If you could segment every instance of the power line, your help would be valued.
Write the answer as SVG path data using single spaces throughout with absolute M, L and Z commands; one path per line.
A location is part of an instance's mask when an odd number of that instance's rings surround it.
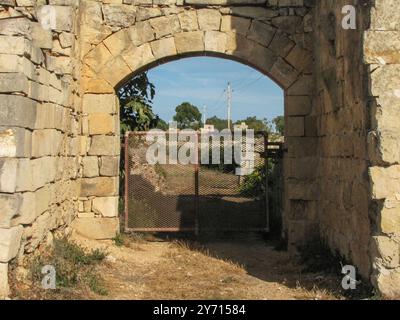
M 247 85 L 244 86 L 239 89 L 234 90 L 237 92 L 243 92 L 253 84 L 259 81 L 263 76 L 262 74 L 261 76 L 247 84 Z
M 235 85 L 232 86 L 236 89 L 238 89 L 242 87 L 247 85 L 249 80 L 252 81 L 254 79 L 253 75 L 257 76 L 258 74 L 259 73 L 253 70 L 253 72 L 249 73 L 248 76 L 243 77 L 240 79 L 236 80 L 236 82 L 239 82 L 238 85 L 233 84 Z M 235 82 L 231 82 L 231 86 L 233 83 Z
M 221 101 L 224 101 L 220 99 L 222 99 L 224 94 L 226 90 L 224 89 L 223 89 L 220 94 L 220 95 L 217 99 L 215 103 L 211 106 L 211 109 L 215 108 Z

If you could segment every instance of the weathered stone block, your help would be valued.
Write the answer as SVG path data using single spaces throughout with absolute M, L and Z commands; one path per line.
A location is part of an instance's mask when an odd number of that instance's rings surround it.
M 304 117 L 299 116 L 301 117 L 288 117 L 286 118 L 285 131 L 285 135 L 288 137 L 299 137 L 304 136 L 305 130 L 305 128 Z
M 110 85 L 114 87 L 118 87 L 119 83 L 129 75 L 133 72 L 132 71 L 128 66 L 122 56 L 119 56 L 107 62 L 107 64 L 100 71 L 98 75 L 106 80 Z M 110 70 L 114 70 L 111 73 Z
M 18 196 L 21 200 L 21 203 L 20 207 L 18 211 L 18 216 L 13 219 L 12 221 L 13 225 L 19 225 L 17 224 L 27 225 L 32 224 L 34 220 L 35 220 L 37 216 L 36 211 L 36 202 L 35 193 L 33 192 L 26 192 Z
M 112 156 L 119 155 L 120 142 L 118 136 L 114 136 L 96 135 L 91 138 L 91 143 L 88 154 L 90 155 L 107 156 Z
M 41 25 L 45 30 L 50 30 L 48 29 L 59 31 L 72 31 L 73 25 L 73 16 L 72 7 L 68 6 L 43 5 L 37 8 L 37 12 L 36 12 L 38 20 Z
M 112 27 L 121 27 L 125 28 L 129 26 L 134 24 L 136 19 L 136 8 L 132 6 L 128 5 L 112 4 L 106 4 L 108 5 L 103 5 L 102 10 L 104 15 L 104 19 L 106 24 Z
M 278 58 L 273 67 L 271 70 L 271 75 L 279 84 L 285 88 L 287 88 L 295 82 L 298 78 L 298 73 L 299 73 L 294 67 L 287 63 L 284 59 L 280 58 Z
M 98 157 L 96 156 L 89 156 L 83 158 L 83 176 L 86 177 L 90 178 L 91 177 L 95 177 L 99 176 L 99 168 Z
M 63 136 L 61 132 L 57 130 L 53 129 L 45 129 L 41 130 L 34 130 L 32 134 L 32 157 L 40 157 L 54 155 L 58 155 L 61 149 L 62 141 Z
M 24 74 L 20 73 L 2 73 L 4 74 L 0 74 L 0 93 L 5 93 L 18 92 L 23 93 L 27 95 L 29 94 L 29 83 L 27 78 Z
M 61 47 L 65 49 L 68 48 L 72 47 L 75 41 L 75 37 L 73 33 L 63 32 L 62 31 L 59 35 L 59 40 Z
M 77 218 L 72 222 L 71 227 L 76 230 L 76 232 L 88 238 L 93 239 L 99 240 L 104 239 L 110 239 L 116 236 L 119 232 L 119 218 Z
M 392 239 L 386 236 L 374 236 L 372 244 L 373 256 L 379 258 L 381 261 L 382 265 L 388 268 L 395 268 L 400 266 L 400 248 L 399 243 Z
M 205 51 L 217 52 L 224 53 L 226 49 L 227 39 L 226 33 L 221 32 L 217 31 L 208 31 L 206 32 L 205 33 L 205 40 L 204 38 L 205 46 Z
M 170 18 L 164 16 L 162 17 L 158 17 L 150 20 L 150 23 L 152 27 L 153 28 L 157 39 L 173 34 L 173 26 L 171 22 Z
M 118 189 L 119 177 L 98 177 L 96 178 L 86 178 L 82 179 L 81 188 L 81 197 L 90 196 L 95 196 L 104 197 L 118 195 Z
M 92 209 L 96 214 L 100 214 L 103 217 L 118 217 L 118 196 L 114 196 L 116 197 L 97 197 L 93 199 L 92 204 Z
M 142 21 L 144 22 L 139 22 L 137 23 L 133 26 L 128 29 L 128 34 L 134 46 L 139 46 L 145 43 L 152 41 L 155 37 L 154 32 L 149 22 L 147 21 Z
M 370 179 L 372 190 L 372 195 L 374 199 L 382 199 L 398 197 L 400 188 L 400 165 L 394 165 L 389 167 L 371 167 L 369 170 Z
M 117 56 L 127 47 L 128 47 L 131 41 L 129 38 L 128 34 L 125 29 L 123 29 L 113 34 L 104 40 L 103 42 L 107 48 L 111 53 L 113 56 Z
M 45 212 L 49 210 L 49 205 L 50 207 L 51 201 L 55 198 L 51 199 L 51 191 L 52 191 L 49 185 L 47 185 L 35 191 L 35 208 L 36 216 L 40 216 L 41 215 Z
M 311 99 L 309 96 L 286 96 L 285 103 L 285 114 L 288 116 L 297 116 L 308 115 L 311 111 L 312 104 Z
M 100 162 L 100 175 L 103 176 L 118 176 L 119 172 L 119 157 L 102 156 Z
M 39 245 L 41 243 L 45 240 L 50 230 L 56 228 L 56 215 L 52 215 L 47 211 L 38 217 L 32 225 L 24 229 L 24 235 L 27 239 L 25 246 L 25 251 L 29 253 L 34 251 Z
M 25 129 L 16 127 L 12 128 L 4 128 L 0 127 L 0 157 L 30 157 L 31 153 L 31 135 L 30 131 Z
M 32 129 L 34 128 L 36 117 L 36 102 L 25 97 L 13 95 L 6 95 L 0 94 L 0 100 L 2 103 L 2 111 L 0 114 L 0 124 L 4 126 L 9 126 L 24 127 Z
M 89 134 L 91 135 L 102 134 L 111 134 L 115 133 L 116 129 L 115 124 L 116 126 L 116 120 L 114 116 L 106 113 L 91 113 L 93 114 L 89 114 L 88 121 L 89 119 Z
M 113 94 L 84 94 L 82 101 L 82 112 L 87 113 L 108 113 L 113 114 L 117 112 L 116 107 L 116 96 Z
M 21 237 L 23 232 L 23 226 L 18 226 L 7 229 L 0 228 L 0 263 L 7 263 L 17 255 L 19 249 Z
M 32 39 L 32 24 L 30 20 L 28 18 L 24 17 L 25 18 L 13 19 L 1 19 L 0 22 L 0 27 L 1 33 L 2 35 L 17 36 L 24 36 L 28 39 Z
M 12 193 L 15 192 L 16 188 L 17 164 L 18 163 L 17 159 L 9 158 L 0 158 L 0 192 Z
M 249 19 L 233 16 L 228 15 L 222 17 L 221 26 L 221 31 L 228 32 L 234 31 L 234 32 L 244 36 L 246 36 L 248 32 L 250 26 L 251 20 Z
M 288 156 L 293 158 L 302 157 L 314 156 L 316 155 L 318 142 L 317 138 L 313 137 L 288 137 L 286 140 L 288 151 Z
M 22 198 L 20 194 L 0 194 L 0 228 L 10 228 L 12 219 L 20 212 L 20 208 L 22 203 Z
M 273 38 L 276 31 L 276 29 L 269 25 L 261 22 L 259 21 L 253 21 L 249 30 L 247 37 L 248 38 L 252 40 L 257 42 L 266 47 L 270 44 Z
M 178 17 L 182 31 L 186 32 L 189 31 L 193 31 L 198 30 L 198 25 L 197 14 L 195 10 L 186 10 L 181 13 L 178 14 Z
M 151 42 L 151 47 L 155 58 L 158 59 L 165 57 L 172 56 L 176 55 L 177 51 L 176 50 L 174 38 L 170 37 L 172 38 L 167 38 L 156 41 Z
M 39 24 L 41 23 L 32 23 L 32 41 L 33 45 L 39 48 L 48 49 L 52 49 L 53 43 L 52 33 L 51 30 L 46 30 Z
M 204 33 L 200 31 L 195 31 L 193 32 L 188 32 L 180 33 L 175 35 L 175 42 L 177 53 L 195 52 L 197 51 L 200 52 L 204 51 Z
M 128 66 L 133 70 L 137 70 L 143 66 L 149 64 L 155 60 L 150 44 L 146 43 L 138 47 L 134 46 L 131 46 L 126 50 L 122 53 L 122 56 Z M 157 51 L 155 54 L 161 55 L 166 54 L 168 55 L 168 52 L 162 53 L 161 51 L 165 48 L 161 48 L 155 43 L 154 47 Z M 173 47 L 164 49 L 175 50 L 175 48 Z M 170 42 L 164 42 L 168 44 Z
M 383 206 L 380 210 L 380 215 L 378 224 L 381 232 L 388 235 L 391 234 L 400 234 L 400 205 L 399 201 L 391 199 L 385 199 Z
M 371 278 L 375 287 L 377 288 L 384 297 L 391 299 L 398 299 L 400 296 L 400 268 L 392 269 L 387 269 L 379 265 L 376 269 L 374 274 Z
M 220 12 L 216 10 L 208 9 L 201 9 L 199 10 L 198 11 L 198 22 L 201 30 L 209 31 L 213 30 L 218 31 L 216 30 L 220 30 L 222 16 Z
M 0 36 L 0 53 L 5 54 L 12 54 L 19 55 L 21 56 L 25 54 L 30 55 L 32 50 L 32 45 L 30 41 L 25 38 L 21 36 L 2 36 L 4 35 Z

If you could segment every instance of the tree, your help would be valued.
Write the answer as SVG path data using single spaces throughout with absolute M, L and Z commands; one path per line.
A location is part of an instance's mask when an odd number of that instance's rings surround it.
M 262 119 L 257 119 L 256 115 L 252 117 L 247 117 L 246 119 L 237 121 L 236 120 L 235 124 L 239 125 L 243 122 L 247 125 L 249 129 L 253 129 L 255 131 L 262 131 L 271 132 L 271 126 L 267 119 L 266 118 Z
M 201 121 L 201 116 L 202 116 L 198 108 L 188 102 L 184 102 L 175 108 L 176 113 L 173 119 L 173 120 L 177 122 L 179 130 L 180 129 L 186 129 L 190 128 L 196 130 L 200 128 L 202 124 Z
M 209 118 L 206 120 L 206 124 L 213 125 L 214 125 L 214 128 L 220 131 L 227 128 L 227 120 L 225 119 L 221 119 L 216 116 L 212 116 L 214 117 Z
M 170 128 L 169 127 L 168 123 L 160 118 L 156 127 L 158 129 L 160 129 L 166 131 Z
M 123 136 L 126 131 L 145 131 L 157 127 L 157 125 L 160 120 L 158 116 L 152 111 L 152 103 L 155 93 L 155 86 L 148 80 L 147 72 L 143 72 L 130 80 L 119 89 L 118 93 L 120 104 L 120 118 L 121 136 Z
M 275 127 L 275 131 L 281 135 L 283 136 L 284 134 L 284 117 L 282 116 L 277 116 L 271 121 L 274 123 Z

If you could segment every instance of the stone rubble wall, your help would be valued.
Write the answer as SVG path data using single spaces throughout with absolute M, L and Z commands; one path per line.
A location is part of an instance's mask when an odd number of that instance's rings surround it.
M 372 236 L 370 247 L 373 269 L 372 280 L 375 286 L 385 295 L 393 298 L 400 297 L 400 185 L 399 181 L 400 167 L 400 141 L 399 137 L 400 120 L 400 17 L 399 2 L 392 0 L 376 0 L 375 5 L 370 14 L 370 28 L 365 32 L 363 46 L 365 62 L 368 66 L 368 109 L 370 117 L 370 130 L 368 134 L 368 151 L 370 162 L 369 174 L 372 203 L 370 207 L 370 212 L 372 227 Z
M 362 51 L 363 33 L 368 23 L 368 7 L 357 5 L 357 1 L 321 1 L 316 8 L 315 15 L 316 22 L 315 49 L 319 54 L 316 60 L 315 69 L 316 93 L 314 99 L 313 113 L 317 120 L 318 144 L 318 168 L 316 172 L 318 184 L 317 203 L 320 234 L 327 242 L 332 250 L 336 251 L 349 262 L 357 266 L 359 276 L 368 279 L 371 271 L 370 251 L 371 225 L 369 214 L 370 197 L 368 175 L 369 162 L 366 145 L 369 122 L 368 117 L 368 98 L 364 93 L 367 87 L 366 68 L 364 64 Z M 357 30 L 346 30 L 342 28 L 342 7 L 347 4 L 355 5 L 357 9 Z
M 366 1 L 347 1 L 321 1 L 315 11 L 316 19 L 315 52 L 319 52 L 315 66 L 316 93 L 313 110 L 317 118 L 318 144 L 318 168 L 317 177 L 319 188 L 317 207 L 320 233 L 327 241 L 331 249 L 337 252 L 357 267 L 359 275 L 366 279 L 370 278 L 375 287 L 388 298 L 400 298 L 400 217 L 398 171 L 399 157 L 399 111 L 400 83 L 399 79 L 400 47 L 400 12 L 397 1 L 389 0 L 376 0 L 372 6 Z M 357 7 L 357 30 L 344 30 L 341 26 L 342 13 L 341 8 L 349 3 Z
M 69 1 L 49 0 L 56 16 L 51 29 L 46 29 L 45 1 L 27 0 L 0 0 L 0 7 L 0 297 L 8 293 L 7 275 L 8 265 L 12 259 L 20 259 L 25 252 L 33 252 L 43 241 L 52 241 L 52 230 L 68 226 L 76 215 L 78 207 L 80 164 L 80 155 L 85 152 L 85 137 L 80 134 L 80 119 L 77 112 L 78 96 L 79 63 L 75 58 L 77 49 L 76 42 L 76 17 L 77 5 Z

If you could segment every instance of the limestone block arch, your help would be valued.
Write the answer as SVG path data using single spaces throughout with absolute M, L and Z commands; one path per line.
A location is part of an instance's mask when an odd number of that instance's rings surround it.
M 213 30 L 201 29 L 194 31 L 187 31 L 179 30 L 167 36 L 146 41 L 132 41 L 132 34 L 137 34 L 141 32 L 136 25 L 119 31 L 110 35 L 88 52 L 83 58 L 83 93 L 109 93 L 111 88 L 115 88 L 135 74 L 160 64 L 186 57 L 201 56 L 214 56 L 238 61 L 254 68 L 274 80 L 282 89 L 286 90 L 304 73 L 309 74 L 312 60 L 312 53 L 293 42 L 279 29 L 269 26 L 269 37 L 261 32 L 251 31 L 252 19 L 240 18 L 241 24 L 247 23 L 246 31 L 241 31 L 235 26 L 236 16 L 224 16 L 224 20 L 231 19 L 230 23 L 225 22 L 226 27 L 222 30 Z M 279 38 L 279 43 L 274 43 L 272 38 Z M 99 85 L 94 89 L 91 82 L 95 82 Z M 145 21 L 149 24 L 158 17 Z M 267 24 L 255 21 L 266 26 Z
M 86 235 L 96 238 L 111 237 L 117 229 L 118 181 L 118 169 L 103 175 L 102 168 L 109 160 L 118 165 L 119 148 L 118 105 L 116 90 L 127 80 L 136 74 L 167 62 L 187 57 L 200 56 L 210 56 L 234 60 L 254 68 L 276 82 L 285 91 L 285 118 L 288 129 L 286 133 L 288 145 L 292 144 L 297 146 L 288 156 L 284 163 L 290 167 L 290 161 L 302 159 L 305 164 L 315 150 L 312 130 L 306 135 L 305 122 L 310 123 L 311 104 L 312 50 L 305 48 L 304 43 L 295 39 L 288 28 L 281 28 L 250 17 L 240 17 L 233 15 L 222 15 L 218 9 L 189 9 L 177 14 L 152 18 L 121 29 L 109 35 L 82 55 L 82 76 L 81 80 L 82 104 L 82 121 L 83 133 L 88 136 L 88 154 L 83 160 L 83 174 L 81 190 L 81 196 L 85 202 L 91 201 L 91 214 L 82 216 L 74 222 L 76 229 Z M 293 196 L 288 195 L 284 198 L 290 208 L 290 199 L 303 199 L 308 187 L 310 181 L 302 181 L 296 170 L 289 170 L 286 177 L 288 185 L 293 184 Z M 100 167 L 99 174 L 85 174 L 85 167 Z M 293 238 L 298 241 L 298 237 L 294 233 Z M 206 15 L 198 13 L 206 10 Z

